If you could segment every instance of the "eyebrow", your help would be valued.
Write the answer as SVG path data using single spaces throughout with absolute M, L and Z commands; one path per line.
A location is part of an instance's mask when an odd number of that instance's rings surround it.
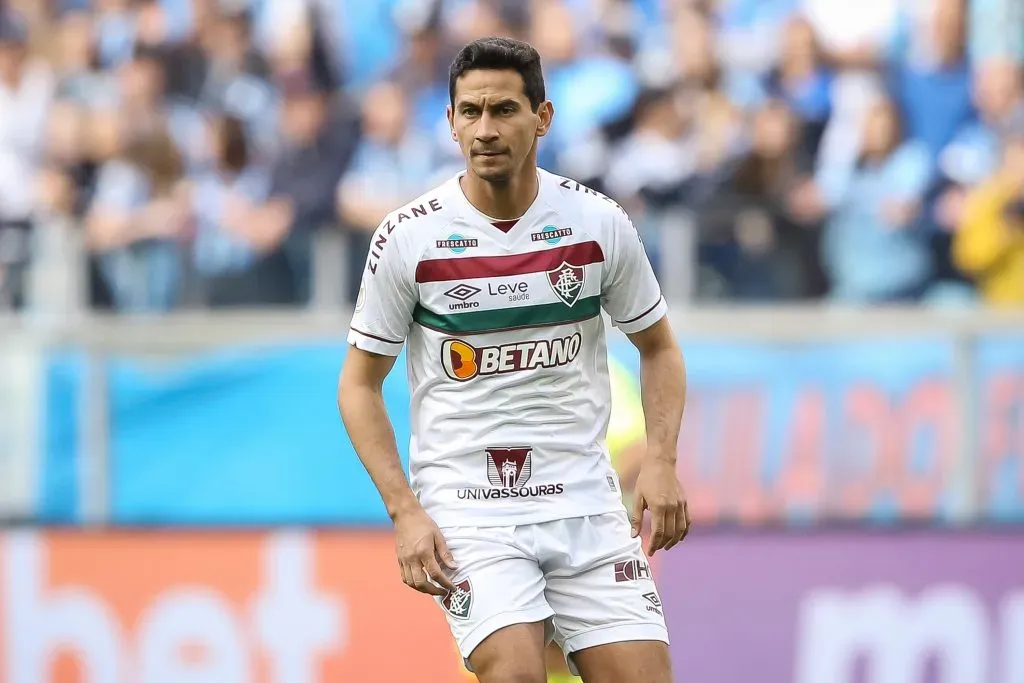
M 521 106 L 521 103 L 516 99 L 512 97 L 504 97 L 488 105 L 490 108 L 494 108 L 508 105 Z M 479 101 L 466 99 L 458 102 L 456 106 L 459 108 L 463 108 L 468 106 L 479 107 L 481 106 Z

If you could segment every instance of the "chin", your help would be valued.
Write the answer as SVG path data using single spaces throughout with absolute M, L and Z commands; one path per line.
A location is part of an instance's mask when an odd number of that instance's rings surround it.
M 473 169 L 475 174 L 482 180 L 492 183 L 507 183 L 512 178 L 513 174 L 512 169 L 506 166 L 497 167 L 484 165 L 474 165 Z

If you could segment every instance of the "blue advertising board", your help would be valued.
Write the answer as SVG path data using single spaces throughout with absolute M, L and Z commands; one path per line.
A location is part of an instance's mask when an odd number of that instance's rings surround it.
M 980 339 L 975 348 L 977 433 L 968 435 L 962 425 L 952 342 L 944 338 L 901 339 L 871 342 L 781 346 L 708 341 L 684 343 L 690 388 L 679 448 L 679 467 L 695 517 L 706 521 L 811 523 L 828 520 L 886 522 L 910 519 L 942 522 L 972 508 L 991 521 L 1024 521 L 1024 335 Z M 342 342 L 314 345 L 235 349 L 167 364 L 120 357 L 109 362 L 111 505 L 114 522 L 128 524 L 318 524 L 381 525 L 389 523 L 375 490 L 346 436 L 336 409 L 337 376 L 347 348 Z M 81 483 L 78 460 L 84 450 L 79 405 L 83 367 L 74 352 L 52 357 L 48 371 L 44 463 L 39 494 L 41 519 L 58 522 L 74 522 Z M 385 397 L 404 459 L 409 436 L 408 394 L 403 355 L 385 384 Z M 637 352 L 625 341 L 615 341 L 609 349 L 614 360 L 638 373 Z M 973 468 L 967 473 L 960 466 L 964 438 L 972 438 Z

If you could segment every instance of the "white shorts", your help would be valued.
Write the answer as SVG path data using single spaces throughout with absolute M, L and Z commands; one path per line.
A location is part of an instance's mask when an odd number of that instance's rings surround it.
M 615 642 L 643 640 L 669 641 L 660 599 L 639 539 L 631 537 L 631 526 L 624 511 L 521 526 L 491 527 L 448 527 L 441 529 L 458 567 L 452 580 L 460 590 L 436 600 L 443 609 L 466 664 L 471 653 L 489 634 L 513 624 L 547 621 L 546 638 L 559 644 L 573 673 L 578 674 L 570 656 L 574 651 Z

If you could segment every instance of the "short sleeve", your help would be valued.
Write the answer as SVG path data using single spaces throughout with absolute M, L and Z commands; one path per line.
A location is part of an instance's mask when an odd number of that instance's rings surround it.
M 667 306 L 639 234 L 627 216 L 620 210 L 613 213 L 611 230 L 605 245 L 606 268 L 602 284 L 602 303 L 615 326 L 625 333 L 630 334 L 644 330 L 660 320 L 667 312 Z
M 403 252 L 404 245 L 397 239 L 395 234 L 387 234 L 391 222 L 386 221 L 375 232 L 366 263 L 348 336 L 348 343 L 362 350 L 383 355 L 397 356 L 401 350 L 411 325 L 413 311 L 418 299 L 413 278 L 413 268 L 408 267 L 408 260 Z

